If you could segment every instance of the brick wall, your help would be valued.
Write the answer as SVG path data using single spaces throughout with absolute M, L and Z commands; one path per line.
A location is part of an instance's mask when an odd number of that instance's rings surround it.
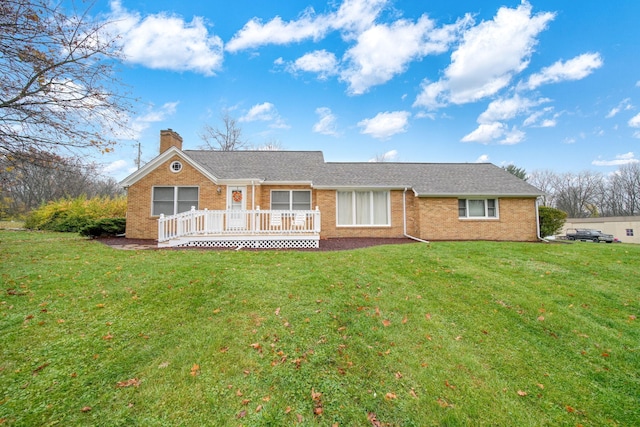
M 393 238 L 403 237 L 404 233 L 403 214 L 403 191 L 391 191 L 391 225 L 370 227 L 366 226 L 344 226 L 338 227 L 336 224 L 336 190 L 316 190 L 316 198 L 321 211 L 321 221 L 322 225 L 321 238 L 360 237 Z M 413 192 L 407 192 L 407 214 L 408 218 L 412 216 L 413 208 Z M 408 233 L 415 232 L 415 226 L 416 222 L 412 220 L 408 225 Z
M 126 237 L 140 239 L 157 239 L 158 229 L 157 216 L 151 216 L 152 186 L 199 186 L 199 209 L 221 210 L 226 209 L 226 187 L 221 186 L 221 194 L 217 193 L 217 186 L 199 172 L 177 156 L 174 156 L 166 162 L 162 164 L 133 185 L 127 191 L 127 212 Z M 180 160 L 183 166 L 182 170 L 177 173 L 172 172 L 168 166 L 175 160 Z
M 518 241 L 537 241 L 537 228 L 535 206 L 535 199 L 503 198 L 499 199 L 499 219 L 458 219 L 458 198 L 422 198 L 417 201 L 419 208 L 420 233 L 418 237 L 428 240 L 495 240 Z

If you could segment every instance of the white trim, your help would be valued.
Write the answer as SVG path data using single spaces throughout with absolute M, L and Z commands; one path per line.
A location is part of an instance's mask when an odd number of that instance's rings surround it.
M 173 215 L 175 215 L 182 212 L 177 212 L 178 200 L 178 188 L 198 188 L 198 200 L 195 202 L 199 205 L 195 207 L 198 208 L 200 203 L 200 186 L 196 185 L 152 185 L 151 188 L 151 193 L 150 216 L 153 218 L 159 218 L 162 214 L 154 214 L 154 192 L 155 188 L 173 188 L 174 192 L 173 201 Z
M 215 184 L 218 184 L 218 178 L 203 168 L 196 162 L 191 159 L 184 153 L 175 147 L 170 147 L 170 148 L 130 175 L 120 182 L 120 186 L 127 188 L 139 181 L 163 163 L 167 161 L 174 156 L 178 156 L 183 161 L 193 167 Z
M 458 205 L 461 199 L 465 201 L 465 210 L 466 216 L 458 216 L 459 220 L 500 220 L 499 209 L 499 198 L 490 196 L 488 197 L 472 197 L 468 198 L 458 197 Z M 469 200 L 480 201 L 484 201 L 484 208 L 485 216 L 469 216 L 469 207 L 468 202 Z M 489 209 L 488 204 L 488 200 L 495 200 L 495 216 L 489 216 L 488 213 Z M 459 211 L 459 204 L 458 209 Z
M 308 209 L 303 210 L 311 210 L 313 205 L 313 194 L 312 190 L 308 189 L 270 189 L 269 209 L 273 209 L 273 191 L 279 191 L 283 192 L 285 191 L 289 192 L 290 197 L 289 198 L 289 206 L 287 210 L 293 210 L 293 201 L 292 192 L 308 192 L 310 197 L 309 198 L 309 205 Z
M 178 173 L 182 171 L 183 167 L 182 163 L 180 161 L 176 160 L 175 160 L 170 163 L 169 168 L 172 173 Z M 174 165 L 178 167 L 176 170 L 174 167 Z
M 389 190 L 354 189 L 348 190 L 335 191 L 336 203 L 336 213 L 335 219 L 337 228 L 388 228 L 392 226 L 391 206 L 392 202 L 391 197 L 391 191 Z M 357 215 L 356 206 L 356 200 L 355 193 L 357 192 L 367 192 L 371 194 L 370 203 L 372 219 L 373 219 L 374 209 L 374 198 L 372 193 L 379 192 L 387 194 L 387 216 L 388 222 L 385 224 L 355 224 L 355 220 Z M 339 216 L 339 202 L 338 193 L 340 192 L 351 193 L 352 195 L 351 200 L 354 224 L 338 224 Z

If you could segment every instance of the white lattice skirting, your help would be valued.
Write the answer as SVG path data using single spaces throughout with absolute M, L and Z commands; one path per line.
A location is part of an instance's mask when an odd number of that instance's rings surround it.
M 179 247 L 222 248 L 239 248 L 262 249 L 319 249 L 319 237 L 305 237 L 303 238 L 292 238 L 270 239 L 253 238 L 227 239 L 198 239 L 188 240 L 184 239 L 171 243 L 168 242 L 161 246 Z

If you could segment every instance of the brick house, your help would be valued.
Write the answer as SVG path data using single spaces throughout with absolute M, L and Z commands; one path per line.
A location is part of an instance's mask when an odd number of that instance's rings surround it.
M 182 150 L 182 138 L 170 129 L 160 132 L 160 155 L 122 181 L 128 196 L 126 234 L 128 238 L 157 239 L 159 246 L 186 246 L 317 247 L 319 239 L 352 237 L 413 238 L 424 240 L 487 240 L 536 241 L 538 235 L 537 198 L 543 194 L 536 188 L 495 165 L 484 163 L 439 164 L 435 163 L 326 163 L 321 151 L 234 151 Z

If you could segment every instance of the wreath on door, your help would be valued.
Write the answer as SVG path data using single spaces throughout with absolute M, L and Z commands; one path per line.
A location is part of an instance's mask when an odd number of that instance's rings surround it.
M 233 191 L 232 194 L 232 198 L 234 202 L 238 203 L 242 201 L 242 192 L 240 191 Z

